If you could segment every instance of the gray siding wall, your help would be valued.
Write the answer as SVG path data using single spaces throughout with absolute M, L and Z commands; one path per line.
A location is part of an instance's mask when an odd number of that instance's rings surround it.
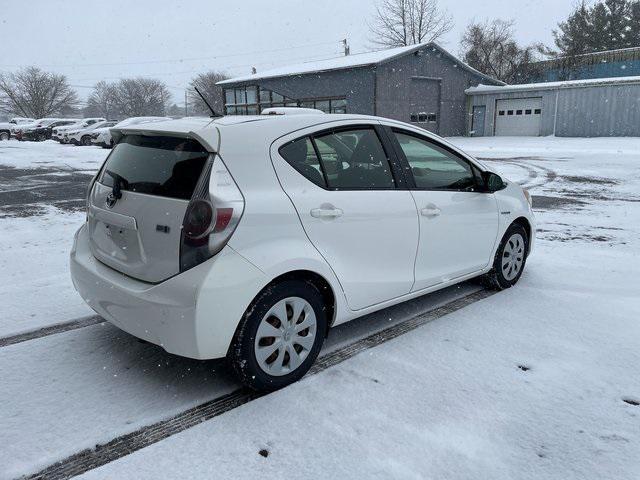
M 374 115 L 374 109 L 375 71 L 370 67 L 347 70 L 339 70 L 308 74 L 255 80 L 223 85 L 224 88 L 231 88 L 244 85 L 257 85 L 274 91 L 289 98 L 296 100 L 325 97 L 347 97 L 347 113 Z
M 555 135 L 565 137 L 640 136 L 640 84 L 611 84 L 609 85 L 509 93 L 499 94 L 473 95 L 470 102 L 470 112 L 473 105 L 486 105 L 487 111 L 485 135 L 493 136 L 495 128 L 495 113 L 496 99 L 543 97 L 541 135 L 553 135 L 555 122 Z M 557 119 L 555 115 L 556 108 L 557 97 Z M 470 129 L 470 122 L 466 128 Z
M 377 115 L 410 123 L 410 114 L 425 111 L 429 114 L 432 105 L 440 104 L 438 113 L 439 124 L 437 129 L 429 128 L 429 124 L 419 124 L 443 136 L 464 135 L 466 131 L 467 109 L 465 89 L 483 83 L 488 85 L 489 81 L 459 66 L 438 50 L 428 49 L 420 56 L 413 54 L 401 57 L 378 66 L 377 87 Z M 438 82 L 425 80 L 426 78 L 442 79 Z

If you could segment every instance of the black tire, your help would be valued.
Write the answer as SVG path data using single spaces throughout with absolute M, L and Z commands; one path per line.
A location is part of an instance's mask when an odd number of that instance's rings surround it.
M 83 146 L 91 146 L 91 137 L 87 135 L 86 135 L 82 137 L 81 140 L 80 144 Z
M 0 141 L 6 141 L 10 139 L 10 133 L 5 131 L 1 132 L 0 133 Z
M 509 288 L 516 284 L 520 278 L 525 268 L 529 246 L 529 239 L 525 228 L 519 224 L 512 224 L 505 233 L 497 249 L 492 270 L 484 278 L 486 284 L 491 288 L 502 290 Z M 520 235 L 524 241 L 521 253 L 519 248 L 518 251 L 522 256 L 522 262 L 521 266 L 513 278 L 508 278 L 505 274 L 505 269 L 503 269 L 503 257 L 510 241 L 515 235 Z
M 322 346 L 327 328 L 327 320 L 322 297 L 319 291 L 309 282 L 287 280 L 265 289 L 256 297 L 243 316 L 229 351 L 228 358 L 240 382 L 249 388 L 260 391 L 270 391 L 279 389 L 297 381 L 305 375 L 316 359 Z M 316 330 L 313 345 L 306 357 L 296 369 L 286 375 L 278 376 L 270 375 L 261 368 L 255 354 L 255 343 L 259 325 L 272 307 L 280 301 L 291 297 L 299 297 L 307 301 L 313 309 L 316 319 Z

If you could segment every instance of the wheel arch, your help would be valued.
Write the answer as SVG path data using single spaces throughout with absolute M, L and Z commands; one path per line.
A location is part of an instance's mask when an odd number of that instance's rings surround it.
M 323 302 L 327 309 L 327 330 L 326 335 L 329 329 L 335 323 L 337 305 L 336 304 L 336 295 L 329 281 L 322 275 L 310 270 L 302 269 L 289 271 L 279 275 L 274 278 L 258 292 L 252 301 L 251 304 L 267 289 L 283 281 L 297 281 L 311 284 L 319 292 L 323 299 Z
M 527 218 L 523 216 L 521 216 L 517 218 L 510 224 L 513 225 L 518 225 L 522 226 L 527 234 L 528 246 L 529 250 L 530 250 L 532 243 L 531 238 L 532 240 L 532 228 L 531 224 Z

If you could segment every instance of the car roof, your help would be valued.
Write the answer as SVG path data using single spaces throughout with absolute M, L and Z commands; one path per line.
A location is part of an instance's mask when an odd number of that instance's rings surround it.
M 311 114 L 226 116 L 217 118 L 201 117 L 186 117 L 181 119 L 160 121 L 112 128 L 112 133 L 119 134 L 149 134 L 191 136 L 197 138 L 213 151 L 217 151 L 220 139 L 224 134 L 225 130 L 238 132 L 243 129 L 250 129 L 254 135 L 257 126 L 264 141 L 270 141 L 297 130 L 318 125 L 339 121 L 360 120 L 367 123 L 373 123 L 384 119 L 372 116 L 349 114 L 331 114 L 309 113 Z

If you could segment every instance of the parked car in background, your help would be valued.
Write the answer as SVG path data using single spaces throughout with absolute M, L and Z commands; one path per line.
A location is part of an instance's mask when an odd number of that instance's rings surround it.
M 378 117 L 324 113 L 307 109 L 268 109 L 264 115 L 247 117 L 192 118 L 112 129 L 116 145 L 89 187 L 86 223 L 76 233 L 70 259 L 74 287 L 97 313 L 125 331 L 160 346 L 171 353 L 198 359 L 228 357 L 240 381 L 257 390 L 274 390 L 299 379 L 309 370 L 332 326 L 481 275 L 497 289 L 511 288 L 519 280 L 534 242 L 535 223 L 530 196 L 517 182 L 507 181 L 444 139 L 413 125 Z
M 97 129 L 104 127 L 111 127 L 117 124 L 117 121 L 113 120 L 114 121 L 106 121 L 96 122 L 88 126 L 71 129 L 63 133 L 63 143 L 69 143 L 75 145 L 79 145 L 90 146 L 92 138 L 91 135 Z
M 41 128 L 46 127 L 55 122 L 66 119 L 55 117 L 57 118 L 41 118 L 34 121 L 35 122 L 21 124 L 16 126 L 13 130 L 13 134 L 17 140 L 22 141 L 25 133 L 34 130 Z
M 51 139 L 52 135 L 52 130 L 57 127 L 69 126 L 78 122 L 78 119 L 66 119 L 64 120 L 59 120 L 51 123 L 47 125 L 36 126 L 32 128 L 26 129 L 22 132 L 22 140 L 29 141 L 42 141 L 46 140 Z
M 18 126 L 24 124 L 31 123 L 35 121 L 35 119 L 23 117 L 13 117 L 7 122 L 0 122 L 0 140 L 9 140 L 13 134 L 13 129 Z
M 95 137 L 92 134 L 92 144 L 106 148 L 113 148 L 113 139 L 109 128 L 100 128 L 94 133 Z M 171 120 L 171 117 L 156 117 L 150 116 L 148 117 L 131 117 L 121 121 L 113 128 L 118 128 L 152 122 Z
M 90 118 L 80 119 L 75 123 L 71 125 L 65 126 L 57 127 L 53 129 L 51 138 L 56 141 L 63 143 L 65 143 L 64 138 L 64 132 L 71 130 L 82 129 L 86 128 L 98 122 L 106 121 L 106 118 L 100 117 L 92 117 Z

